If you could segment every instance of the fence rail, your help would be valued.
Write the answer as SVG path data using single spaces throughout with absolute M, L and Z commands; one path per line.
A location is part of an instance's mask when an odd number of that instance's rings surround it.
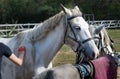
M 98 21 L 88 21 L 89 24 L 95 25 L 99 25 L 104 24 L 106 28 L 120 28 L 120 20 L 100 20 Z
M 0 37 L 7 37 L 5 38 L 11 37 L 24 30 L 30 29 L 40 24 L 41 23 L 29 23 L 25 24 L 0 24 Z M 89 24 L 95 25 L 99 25 L 104 24 L 106 28 L 120 28 L 120 20 L 100 20 L 98 21 L 88 21 Z
M 40 24 L 41 23 L 28 23 L 26 24 L 0 24 L 0 37 L 6 37 L 6 38 L 14 36 L 18 33 L 25 30 L 30 29 Z

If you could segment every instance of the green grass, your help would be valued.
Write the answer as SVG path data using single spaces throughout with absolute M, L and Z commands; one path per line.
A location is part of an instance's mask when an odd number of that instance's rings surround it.
M 70 63 L 74 63 L 75 58 L 75 54 L 70 48 L 65 45 L 64 45 L 61 49 L 53 60 L 53 66 L 57 66 L 63 64 Z
M 114 48 L 115 46 L 116 51 L 120 51 L 120 30 L 118 29 L 114 30 L 108 30 L 109 36 L 113 39 L 114 43 Z

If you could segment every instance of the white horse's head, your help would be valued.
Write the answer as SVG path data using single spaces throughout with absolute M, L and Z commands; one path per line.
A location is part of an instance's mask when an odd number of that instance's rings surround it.
M 94 42 L 92 37 L 91 36 L 90 32 L 89 31 L 89 26 L 87 22 L 83 19 L 82 14 L 77 6 L 73 9 L 68 9 L 63 6 L 62 5 L 63 10 L 66 15 L 66 29 L 65 36 L 65 40 L 64 40 L 66 44 L 70 46 L 74 51 L 80 53 L 82 52 L 87 56 L 92 59 L 98 56 L 99 52 L 97 47 Z

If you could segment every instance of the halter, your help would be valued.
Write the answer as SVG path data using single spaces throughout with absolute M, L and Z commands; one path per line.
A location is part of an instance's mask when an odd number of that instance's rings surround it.
M 80 17 L 80 15 L 76 16 L 73 16 L 69 18 L 66 19 L 66 29 L 64 39 L 64 43 L 67 41 L 65 41 L 67 34 L 68 29 L 69 27 L 72 32 L 74 36 L 74 38 L 69 36 L 67 37 L 69 38 L 76 42 L 77 44 L 78 42 L 78 46 L 77 49 L 73 52 L 77 52 L 77 56 L 79 56 L 81 52 L 84 52 L 85 50 L 83 46 L 85 43 L 89 41 L 94 39 L 98 39 L 98 37 L 95 37 L 89 38 L 83 41 L 80 41 L 78 40 L 76 35 L 77 35 L 75 32 L 74 28 L 71 26 L 70 21 L 71 20 L 77 17 Z

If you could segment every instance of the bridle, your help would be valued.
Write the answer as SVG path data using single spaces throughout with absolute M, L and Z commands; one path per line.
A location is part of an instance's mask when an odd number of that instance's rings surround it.
M 81 54 L 81 52 L 84 52 L 85 51 L 84 44 L 89 41 L 96 39 L 98 39 L 98 37 L 92 37 L 87 39 L 83 41 L 79 41 L 77 38 L 77 35 L 73 27 L 71 26 L 70 21 L 75 18 L 78 17 L 80 17 L 80 15 L 76 16 L 74 16 L 67 18 L 66 19 L 66 27 L 64 39 L 64 43 L 66 43 L 66 37 L 70 38 L 71 39 L 77 43 L 78 43 L 78 46 L 76 50 L 73 51 L 78 53 L 76 55 L 78 59 L 79 56 L 83 56 Z M 67 35 L 68 29 L 69 27 L 72 32 L 74 36 L 75 37 L 67 36 Z
M 67 32 L 69 27 L 72 32 L 74 36 L 74 38 L 70 36 L 67 37 L 69 38 L 76 42 L 77 44 L 78 42 L 78 46 L 76 50 L 74 51 L 77 52 L 79 51 L 80 53 L 80 49 L 82 52 L 82 48 L 80 47 L 84 46 L 82 45 L 89 41 L 97 38 L 95 37 L 89 38 L 83 41 L 79 41 L 77 38 L 77 34 L 75 32 L 74 28 L 71 26 L 70 21 L 75 18 L 81 16 L 80 15 L 76 16 L 73 16 L 69 18 L 67 18 L 66 25 L 66 29 L 64 39 L 64 43 L 66 43 L 66 40 L 65 40 L 67 36 Z

